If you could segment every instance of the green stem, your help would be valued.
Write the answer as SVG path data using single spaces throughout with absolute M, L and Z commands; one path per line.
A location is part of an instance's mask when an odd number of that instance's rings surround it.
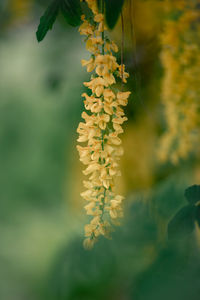
M 123 63 L 124 58 L 123 60 L 124 56 L 124 25 L 123 12 L 121 12 L 121 18 L 122 34 L 121 49 L 121 72 L 122 86 L 123 84 L 123 68 L 124 62 Z
M 102 202 L 102 214 L 100 220 L 102 223 L 103 221 L 104 210 L 105 204 L 106 188 L 105 189 L 104 187 L 104 196 Z M 102 47 L 102 55 L 104 55 L 104 25 L 103 23 L 102 39 L 103 42 Z M 104 16 L 104 7 L 105 5 L 104 0 L 101 0 L 101 12 Z M 104 152 L 104 133 L 102 133 L 102 149 Z
M 104 193 L 102 203 L 100 206 L 100 207 L 102 211 L 102 213 L 100 219 L 100 223 L 104 222 L 103 221 L 104 212 L 105 204 L 106 190 L 107 190 L 104 186 Z M 103 56 L 104 54 L 104 27 L 102 32 L 101 35 L 103 42 L 101 52 Z M 101 138 L 102 141 L 101 146 L 103 152 L 104 150 L 104 133 L 105 132 L 101 131 L 102 137 L 101 135 L 102 140 Z M 104 4 L 105 6 L 104 0 L 101 0 L 101 12 L 104 16 Z M 90 239 L 91 239 L 95 238 L 95 234 L 94 233 L 92 234 Z M 100 228 L 99 227 L 99 225 L 97 225 L 96 229 Z
M 103 202 L 102 205 L 102 213 L 100 218 L 100 222 L 103 222 L 104 209 L 105 205 L 105 200 L 106 192 L 106 188 L 104 188 L 104 197 L 102 201 Z
M 105 5 L 104 0 L 101 0 L 101 12 L 104 16 L 104 7 Z M 103 43 L 102 46 L 102 55 L 104 55 L 104 29 L 103 27 L 102 36 Z

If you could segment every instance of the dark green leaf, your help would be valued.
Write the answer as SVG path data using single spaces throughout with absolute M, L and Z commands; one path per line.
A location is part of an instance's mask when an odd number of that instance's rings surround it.
M 102 0 L 97 0 L 97 5 L 100 12 L 101 10 L 101 6 Z
M 200 201 L 200 185 L 194 185 L 189 187 L 185 190 L 185 194 L 184 194 L 189 203 L 194 204 L 195 204 Z
M 38 42 L 42 41 L 46 35 L 48 31 L 48 30 L 52 29 L 52 27 L 58 14 L 59 10 L 59 2 L 58 0 L 54 0 L 48 7 L 44 14 L 40 19 L 40 23 L 38 27 L 38 29 L 36 33 L 37 38 Z
M 117 22 L 119 17 L 122 10 L 123 4 L 124 4 L 124 0 L 105 0 L 105 12 L 106 20 L 107 24 L 110 29 L 113 29 Z
M 196 220 L 200 228 L 200 205 L 199 205 L 197 206 L 196 207 Z
M 191 234 L 195 227 L 195 221 L 196 207 L 192 205 L 188 205 L 186 206 L 185 206 L 181 209 L 178 212 L 172 219 L 169 223 L 168 226 L 168 237 L 171 239 L 176 239 L 182 238 L 190 234 Z
M 66 20 L 68 24 L 69 24 L 72 26 L 76 26 L 80 25 L 81 21 L 81 9 L 80 0 L 61 0 L 61 9 L 62 13 Z

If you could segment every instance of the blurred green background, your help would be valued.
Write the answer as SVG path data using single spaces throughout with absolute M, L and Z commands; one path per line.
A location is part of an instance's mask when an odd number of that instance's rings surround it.
M 83 210 L 83 201 L 78 194 L 82 191 L 82 176 L 76 148 L 77 128 L 83 108 L 81 97 L 83 90 L 83 82 L 89 77 L 81 67 L 80 60 L 88 56 L 83 41 L 76 28 L 69 27 L 61 17 L 42 43 L 38 44 L 35 35 L 39 19 L 49 1 L 19 0 L 1 0 L 0 7 L 0 91 L 1 95 L 0 108 L 0 257 L 0 300 L 99 300 L 103 299 L 114 300 L 151 300 L 170 299 L 198 300 L 200 292 L 200 262 L 199 258 L 200 236 L 198 227 L 193 234 L 180 241 L 172 242 L 167 241 L 167 223 L 186 202 L 183 195 L 186 187 L 200 181 L 199 159 L 192 157 L 175 167 L 170 164 L 161 165 L 157 162 L 155 152 L 159 138 L 163 130 L 162 108 L 160 104 L 160 82 L 163 72 L 159 57 L 159 35 L 163 28 L 163 3 L 155 0 L 138 0 L 134 2 L 134 13 L 130 11 L 128 5 L 123 9 L 126 16 L 125 31 L 125 63 L 130 74 L 127 88 L 133 92 L 126 112 L 130 121 L 125 125 L 125 133 L 123 139 L 125 154 L 121 162 L 122 176 L 118 187 L 126 196 L 124 225 L 114 232 L 112 240 L 100 240 L 92 251 L 85 251 L 82 247 L 83 227 L 87 220 Z M 120 21 L 111 35 L 119 44 L 121 39 L 121 27 Z M 130 28 L 130 21 L 134 22 L 134 33 Z

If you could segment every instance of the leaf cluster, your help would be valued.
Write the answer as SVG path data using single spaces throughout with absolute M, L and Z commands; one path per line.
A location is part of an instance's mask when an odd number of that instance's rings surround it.
M 38 42 L 42 41 L 46 35 L 48 31 L 52 29 L 54 23 L 59 13 L 60 12 L 64 17 L 67 23 L 72 26 L 79 26 L 81 23 L 81 15 L 86 13 L 90 11 L 85 9 L 85 3 L 78 0 L 53 0 L 48 7 L 40 19 L 40 23 L 37 30 L 36 34 Z M 105 8 L 105 16 L 106 22 L 109 28 L 113 29 L 117 22 L 123 7 L 124 0 L 97 0 L 98 5 L 100 10 L 104 13 L 104 6 Z
M 168 225 L 168 237 L 171 239 L 177 239 L 183 238 L 189 235 L 194 231 L 195 227 L 195 223 L 196 221 L 200 228 L 200 185 L 195 185 L 191 186 L 186 189 L 184 194 L 189 204 L 181 208 L 171 220 Z
M 54 23 L 60 11 L 69 25 L 70 24 L 72 26 L 76 26 L 80 25 L 81 19 L 81 10 L 80 1 L 78 0 L 53 0 L 47 8 L 45 12 L 41 18 L 40 19 L 40 23 L 37 30 L 36 34 L 38 42 L 42 41 L 46 35 L 48 31 L 52 29 Z

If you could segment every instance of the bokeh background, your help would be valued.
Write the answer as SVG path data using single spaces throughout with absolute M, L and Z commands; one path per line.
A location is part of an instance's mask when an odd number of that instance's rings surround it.
M 83 207 L 84 203 L 79 194 L 83 190 L 82 181 L 82 169 L 76 149 L 77 129 L 83 107 L 81 95 L 84 90 L 83 83 L 89 76 L 81 66 L 80 59 L 88 57 L 82 37 L 79 36 L 78 29 L 68 26 L 60 15 L 53 28 L 42 43 L 37 42 L 35 34 L 39 20 L 49 2 L 45 0 L 1 0 L 0 7 L 0 162 L 0 300 L 96 300 L 173 299 L 198 300 L 200 292 L 200 266 L 199 253 L 200 241 L 199 230 L 197 226 L 193 234 L 185 239 L 171 242 L 167 240 L 167 225 L 169 221 L 180 208 L 185 205 L 184 191 L 189 185 L 200 183 L 200 164 L 198 155 L 192 155 L 175 166 L 169 162 L 162 164 L 157 159 L 156 152 L 160 138 L 165 130 L 165 125 L 161 100 L 161 83 L 164 73 L 160 58 L 161 47 L 160 36 L 164 28 L 165 2 L 154 0 L 141 0 L 127 1 L 124 7 L 125 33 L 124 61 L 130 74 L 127 87 L 132 92 L 126 112 L 129 119 L 125 126 L 125 132 L 122 138 L 125 152 L 121 162 L 122 177 L 118 183 L 119 189 L 126 196 L 125 207 L 125 216 L 122 226 L 114 231 L 112 240 L 100 240 L 92 251 L 85 251 L 82 246 L 84 225 L 87 221 Z M 121 20 L 110 34 L 120 47 L 121 41 Z

